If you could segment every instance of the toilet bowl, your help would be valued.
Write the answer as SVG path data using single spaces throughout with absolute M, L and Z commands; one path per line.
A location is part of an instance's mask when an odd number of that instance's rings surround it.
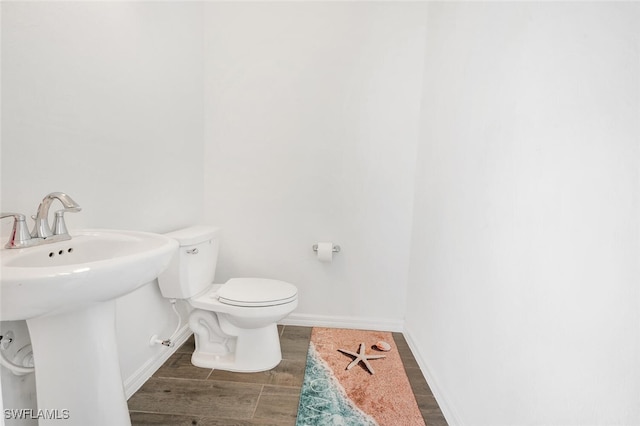
M 180 248 L 171 265 L 158 279 L 161 292 L 165 298 L 185 300 L 194 308 L 189 317 L 189 326 L 194 333 L 196 347 L 191 359 L 194 366 L 238 372 L 255 372 L 268 370 L 278 365 L 282 359 L 277 324 L 297 307 L 297 290 L 295 286 L 283 281 L 260 278 L 233 278 L 222 284 L 212 284 L 215 273 L 218 250 L 218 228 L 199 226 L 185 229 L 166 234 L 178 241 Z

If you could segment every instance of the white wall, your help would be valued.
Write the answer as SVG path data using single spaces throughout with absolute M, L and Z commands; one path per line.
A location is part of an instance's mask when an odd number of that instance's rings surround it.
M 55 189 L 66 192 L 85 208 L 81 213 L 67 216 L 70 227 L 100 226 L 153 231 L 170 229 L 187 224 L 201 213 L 202 167 L 199 160 L 202 150 L 202 46 L 200 5 L 150 4 L 136 2 L 108 3 L 21 3 L 3 3 L 2 76 L 2 208 L 33 214 L 43 196 Z
M 400 329 L 405 307 L 414 174 L 425 39 L 425 4 L 357 3 L 224 3 L 206 4 L 205 49 L 205 221 L 224 229 L 217 278 L 220 282 L 235 276 L 259 276 L 288 280 L 299 287 L 299 309 L 288 319 L 302 323 L 360 324 L 371 327 Z M 343 247 L 331 265 L 318 262 L 311 248 L 316 242 L 329 240 Z
M 67 215 L 68 228 L 99 227 L 163 232 L 201 221 L 203 180 L 202 151 L 203 134 L 202 5 L 195 3 L 90 2 L 2 2 L 2 209 L 32 215 L 43 196 L 52 191 L 67 191 L 83 208 L 82 212 Z M 151 334 L 170 334 L 175 327 L 175 318 L 166 300 L 161 298 L 156 283 L 152 282 L 118 301 L 117 315 L 123 378 L 128 378 L 164 348 L 147 346 Z M 17 391 L 3 386 L 5 404 L 13 399 L 5 394 Z
M 639 316 L 640 248 L 640 127 L 640 5 L 635 3 L 429 3 L 423 121 L 419 152 L 408 298 L 407 330 L 452 425 L 640 425 L 640 320 Z

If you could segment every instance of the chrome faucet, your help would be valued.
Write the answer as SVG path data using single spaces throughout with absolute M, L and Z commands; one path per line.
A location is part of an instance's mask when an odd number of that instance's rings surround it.
M 80 206 L 66 194 L 61 192 L 53 192 L 44 197 L 38 208 L 36 215 L 31 217 L 35 220 L 33 231 L 29 232 L 24 215 L 17 213 L 1 213 L 0 218 L 10 217 L 14 217 L 14 224 L 9 241 L 4 248 L 22 248 L 71 239 L 64 221 L 64 212 L 77 212 L 81 210 Z M 48 218 L 50 206 L 57 199 L 62 203 L 64 208 L 55 212 L 55 217 L 53 231 L 51 229 Z
M 55 235 L 61 235 L 68 234 L 64 222 L 63 212 L 77 212 L 81 210 L 80 206 L 66 194 L 61 192 L 53 192 L 44 197 L 38 208 L 37 213 L 34 219 L 35 224 L 30 236 L 45 239 Z M 64 206 L 63 210 L 56 211 L 54 231 L 51 230 L 48 219 L 49 210 L 52 203 L 57 198 Z

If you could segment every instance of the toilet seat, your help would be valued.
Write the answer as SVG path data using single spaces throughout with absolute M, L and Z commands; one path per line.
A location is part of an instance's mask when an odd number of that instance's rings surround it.
M 292 284 L 282 281 L 269 279 L 253 278 L 235 278 L 230 280 L 222 286 L 218 292 L 218 298 L 219 302 L 229 305 L 247 307 L 262 307 L 279 305 L 289 303 L 297 298 L 297 288 Z

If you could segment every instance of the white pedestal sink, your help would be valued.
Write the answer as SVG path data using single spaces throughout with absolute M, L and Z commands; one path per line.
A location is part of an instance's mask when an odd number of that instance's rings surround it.
M 177 241 L 161 235 L 132 231 L 86 230 L 72 233 L 71 240 L 22 249 L 4 249 L 0 251 L 1 258 L 0 321 L 26 320 L 29 328 L 34 354 L 39 420 L 39 424 L 108 426 L 115 425 L 131 425 L 120 372 L 116 342 L 114 300 L 153 280 L 166 268 L 177 249 Z

